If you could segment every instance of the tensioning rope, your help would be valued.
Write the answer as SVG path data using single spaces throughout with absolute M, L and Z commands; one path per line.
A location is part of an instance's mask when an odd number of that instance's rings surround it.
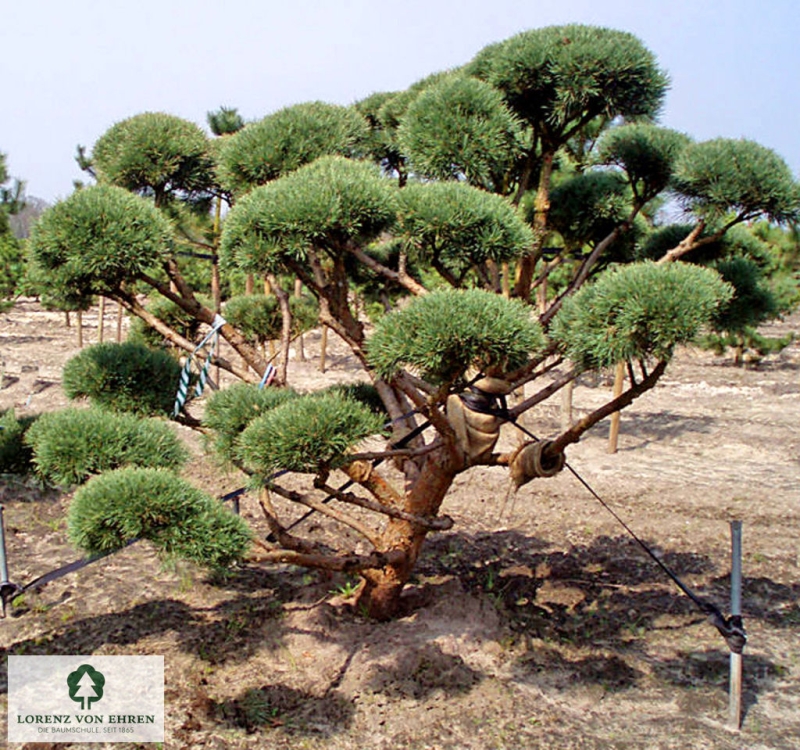
M 709 619 L 723 637 L 733 653 L 741 653 L 746 643 L 746 636 L 741 615 L 735 615 L 726 618 L 717 606 L 701 597 L 691 590 L 669 566 L 655 554 L 652 550 L 569 463 L 565 461 L 564 465 L 570 472 L 622 527 L 631 537 L 677 586 Z M 504 397 L 495 398 L 492 394 L 481 392 L 471 397 L 461 398 L 470 408 L 487 413 L 492 413 L 508 421 L 537 443 L 542 441 L 510 415 L 506 406 Z M 487 406 L 487 401 L 497 406 Z
M 24 585 L 19 585 L 8 580 L 0 581 L 0 599 L 2 603 L 2 615 L 5 616 L 6 609 L 8 602 L 28 591 L 34 590 L 62 577 L 115 554 L 137 543 L 140 539 L 136 538 L 128 541 L 118 549 L 79 559 L 43 574 Z M 220 502 L 226 502 L 232 500 L 236 506 L 240 496 L 246 492 L 248 488 L 240 488 L 219 497 Z M 8 578 L 7 571 L 4 567 L 4 578 Z M 2 521 L 2 515 L 0 515 L 0 525 Z M 5 551 L 3 553 L 5 559 Z

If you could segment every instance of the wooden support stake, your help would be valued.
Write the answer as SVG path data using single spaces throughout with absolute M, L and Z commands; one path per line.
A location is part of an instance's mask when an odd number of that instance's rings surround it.
M 731 616 L 741 616 L 742 584 L 742 521 L 731 521 Z M 731 652 L 730 657 L 729 712 L 729 727 L 738 731 L 741 727 L 742 693 L 742 675 L 743 671 L 742 654 Z
M 573 404 L 574 380 L 571 380 L 562 390 L 561 413 L 561 427 L 562 431 L 566 431 L 572 426 L 573 418 Z
M 323 324 L 321 333 L 320 350 L 320 364 L 319 366 L 320 372 L 324 373 L 326 368 L 327 343 L 328 339 L 328 327 Z
M 105 306 L 105 297 L 100 296 L 99 301 L 98 324 L 98 343 L 103 343 L 104 337 L 104 328 Z
M 304 335 L 301 333 L 297 339 L 298 351 L 298 359 L 301 361 L 306 361 L 306 357 L 304 345 Z M 302 282 L 298 277 L 294 282 L 294 294 L 295 298 L 300 298 L 302 295 Z
M 620 426 L 620 412 L 618 411 L 611 414 L 611 420 L 607 453 L 612 454 L 617 453 L 619 432 Z M 619 362 L 616 367 L 614 384 L 613 389 L 613 398 L 618 398 L 622 393 L 624 385 L 625 373 L 625 362 Z
M 78 348 L 81 349 L 83 348 L 83 322 L 82 311 L 78 310 L 76 313 L 77 323 L 77 340 Z
M 121 343 L 122 339 L 122 333 L 123 315 L 124 313 L 122 304 L 118 304 L 117 326 L 116 329 L 116 339 L 117 343 Z

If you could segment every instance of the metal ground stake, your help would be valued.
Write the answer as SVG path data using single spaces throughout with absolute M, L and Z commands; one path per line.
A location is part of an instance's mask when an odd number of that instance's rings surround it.
M 9 582 L 8 573 L 8 569 L 6 553 L 6 547 L 4 523 L 4 506 L 0 503 L 0 590 L 4 589 Z M 5 596 L 0 596 L 0 600 L 2 600 L 2 618 L 6 618 L 6 603 Z
M 731 521 L 731 605 L 730 609 L 732 617 L 740 617 L 742 603 L 742 521 Z M 741 725 L 742 691 L 742 653 L 730 653 L 729 715 L 729 726 L 738 731 Z

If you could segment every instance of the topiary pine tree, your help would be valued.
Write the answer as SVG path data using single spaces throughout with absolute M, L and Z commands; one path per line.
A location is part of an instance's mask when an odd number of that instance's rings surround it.
M 688 235 L 710 263 L 719 240 L 735 224 L 761 215 L 780 222 L 798 214 L 798 186 L 773 152 L 735 142 L 692 144 L 688 137 L 654 124 L 667 84 L 651 53 L 631 34 L 583 26 L 561 26 L 527 32 L 484 49 L 462 70 L 429 76 L 403 92 L 369 97 L 352 109 L 315 103 L 286 108 L 225 138 L 217 155 L 217 180 L 237 199 L 225 218 L 218 248 L 223 269 L 277 279 L 285 274 L 300 280 L 319 305 L 319 320 L 347 343 L 372 393 L 332 390 L 308 394 L 257 389 L 267 365 L 248 333 L 229 321 L 218 330 L 246 362 L 215 360 L 247 382 L 208 400 L 205 426 L 212 448 L 247 475 L 267 525 L 247 549 L 232 542 L 226 559 L 289 563 L 360 574 L 359 602 L 373 617 L 393 617 L 428 533 L 453 525 L 439 510 L 455 478 L 479 465 L 507 467 L 516 487 L 564 467 L 564 450 L 601 419 L 629 405 L 657 383 L 676 347 L 695 338 L 733 296 L 717 271 L 691 263 L 693 249 L 672 252 Z M 196 346 L 142 306 L 137 293 L 145 284 L 209 327 L 216 311 L 201 302 L 180 270 L 174 200 L 160 207 L 107 184 L 80 191 L 45 216 L 31 247 L 41 272 L 84 294 L 103 293 L 115 298 L 187 352 Z M 626 362 L 630 386 L 563 432 L 507 453 L 495 451 L 501 425 L 518 418 L 586 370 L 607 367 Z M 683 196 L 691 226 L 650 261 L 639 233 L 647 231 L 651 205 L 669 194 Z M 359 317 L 352 291 L 365 278 L 388 309 L 372 327 Z M 335 544 L 299 523 L 298 514 L 313 511 L 344 532 Z M 533 309 L 531 297 L 558 268 L 559 280 Z M 726 154 L 737 154 L 748 168 L 726 176 Z M 279 292 L 284 337 L 291 332 L 291 308 Z M 87 514 L 79 538 L 90 538 L 100 516 Z M 525 387 L 525 397 L 504 409 L 503 396 Z M 125 483 L 100 483 L 101 476 L 91 483 L 112 495 Z M 568 359 L 555 380 L 543 377 Z M 508 267 L 505 290 L 499 270 Z
M 25 206 L 23 195 L 24 185 L 16 179 L 11 185 L 5 185 L 10 181 L 6 166 L 6 155 L 0 152 L 0 309 L 6 306 L 5 300 L 17 293 L 17 287 L 23 276 L 24 261 L 21 243 L 15 236 L 10 226 L 9 217 L 20 212 Z

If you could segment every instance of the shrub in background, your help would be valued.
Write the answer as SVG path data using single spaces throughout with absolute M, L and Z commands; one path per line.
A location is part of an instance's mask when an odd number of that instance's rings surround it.
M 66 395 L 71 399 L 88 397 L 93 405 L 108 408 L 118 412 L 130 412 L 135 414 L 150 416 L 171 414 L 181 370 L 179 362 L 165 352 L 151 349 L 142 344 L 130 341 L 122 343 L 102 343 L 88 347 L 67 362 L 63 371 L 62 381 Z
M 32 461 L 33 455 L 31 447 L 25 443 L 25 435 L 31 424 L 35 421 L 36 417 L 25 417 L 17 420 L 13 409 L 0 413 L 0 474 L 10 474 L 25 475 L 31 472 L 33 467 Z
M 25 440 L 33 448 L 35 470 L 46 481 L 54 485 L 68 486 L 80 484 L 92 475 L 125 466 L 180 468 L 188 457 L 187 451 L 169 424 L 153 419 L 141 419 L 129 414 L 119 414 L 94 408 L 85 410 L 71 408 L 44 414 L 28 429 Z
M 278 301 L 274 295 L 253 294 L 232 297 L 225 304 L 223 315 L 227 321 L 236 327 L 249 339 L 255 343 L 262 345 L 268 341 L 281 338 L 282 329 L 282 316 Z M 292 322 L 291 336 L 295 337 L 317 325 L 319 310 L 317 301 L 309 296 L 297 297 L 292 296 L 289 300 Z

